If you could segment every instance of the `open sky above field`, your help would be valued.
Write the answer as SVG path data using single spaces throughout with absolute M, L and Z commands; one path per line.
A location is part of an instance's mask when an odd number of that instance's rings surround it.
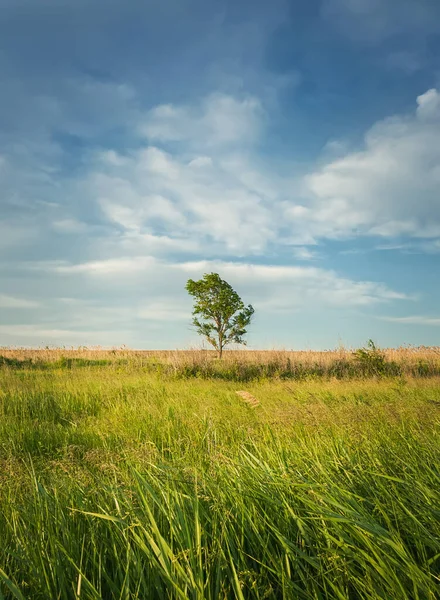
M 216 270 L 257 310 L 248 340 L 251 347 L 321 348 L 362 344 L 372 336 L 380 345 L 439 344 L 440 329 L 440 2 L 433 0 L 316 0 L 294 2 L 257 0 L 0 0 L 0 345 L 127 345 L 140 348 L 176 348 L 199 343 L 190 326 L 191 301 L 184 289 L 185 281 Z

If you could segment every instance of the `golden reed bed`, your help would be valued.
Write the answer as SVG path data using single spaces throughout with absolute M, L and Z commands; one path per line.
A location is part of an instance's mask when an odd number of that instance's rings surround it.
M 32 362 L 55 362 L 63 358 L 79 358 L 91 360 L 112 360 L 117 361 L 122 359 L 141 364 L 154 360 L 176 365 L 181 364 L 199 364 L 216 359 L 216 352 L 212 350 L 197 349 L 179 350 L 135 350 L 124 347 L 118 348 L 86 347 L 40 348 L 35 349 L 7 347 L 0 347 L 0 356 L 7 358 L 21 360 L 32 360 Z M 307 350 L 297 351 L 280 349 L 276 350 L 225 350 L 223 356 L 223 362 L 262 364 L 274 363 L 292 363 L 328 365 L 337 360 L 355 360 L 354 349 L 344 348 L 323 351 Z M 430 347 L 422 346 L 416 347 L 408 346 L 396 348 L 386 348 L 380 350 L 388 361 L 393 361 L 400 364 L 414 364 L 424 361 L 428 363 L 438 363 L 440 359 L 440 347 Z

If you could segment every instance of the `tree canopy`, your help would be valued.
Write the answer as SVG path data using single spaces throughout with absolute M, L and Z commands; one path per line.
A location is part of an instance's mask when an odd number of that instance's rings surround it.
M 189 279 L 186 285 L 186 290 L 195 300 L 193 312 L 193 324 L 200 335 L 204 336 L 209 343 L 216 349 L 220 359 L 225 346 L 231 343 L 246 344 L 244 337 L 247 332 L 247 328 L 251 321 L 254 311 L 252 305 L 245 306 L 237 292 L 224 280 L 216 273 L 204 274 L 202 279 L 196 281 Z

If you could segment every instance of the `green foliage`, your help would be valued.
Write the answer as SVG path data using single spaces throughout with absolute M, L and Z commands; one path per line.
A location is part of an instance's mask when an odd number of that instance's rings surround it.
M 29 360 L 20 360 L 16 358 L 10 358 L 0 355 L 0 367 L 5 367 L 18 368 L 27 367 L 31 366 L 31 361 Z
M 252 409 L 235 394 L 241 387 L 227 381 L 173 380 L 134 370 L 119 374 L 104 366 L 91 369 L 0 370 L 0 598 L 43 600 L 242 599 L 284 598 L 315 599 L 429 600 L 439 597 L 440 537 L 440 448 L 439 411 L 440 389 L 436 380 L 418 379 L 396 386 L 395 380 L 322 381 L 268 381 L 245 387 L 259 399 L 259 407 Z
M 413 370 L 413 375 L 424 377 L 430 376 L 432 372 L 432 366 L 425 360 L 418 360 L 417 364 Z
M 365 375 L 384 375 L 386 372 L 386 362 L 384 354 L 376 346 L 373 340 L 370 339 L 367 343 L 366 347 L 355 350 L 355 358 L 360 368 Z
M 189 279 L 186 286 L 186 290 L 195 300 L 193 312 L 193 323 L 198 333 L 204 337 L 217 351 L 221 359 L 224 346 L 233 343 L 246 344 L 244 337 L 247 332 L 247 328 L 255 311 L 251 305 L 245 306 L 241 298 L 231 286 L 216 273 L 205 274 L 201 280 L 197 281 Z
M 103 366 L 108 365 L 115 364 L 115 361 L 106 360 L 104 359 L 96 360 L 61 356 L 59 360 L 53 365 L 63 368 L 71 369 L 73 367 L 88 367 Z M 119 360 L 117 364 L 121 364 L 121 360 Z M 122 361 L 122 363 L 126 363 L 128 361 Z

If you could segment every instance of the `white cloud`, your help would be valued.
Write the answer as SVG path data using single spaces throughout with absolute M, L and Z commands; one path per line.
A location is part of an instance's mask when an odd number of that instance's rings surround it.
M 182 302 L 175 300 L 174 301 L 167 297 L 145 304 L 137 310 L 137 316 L 141 319 L 153 321 L 175 321 L 180 320 L 189 321 L 189 311 L 182 309 Z
M 355 281 L 331 271 L 313 266 L 274 265 L 216 260 L 173 261 L 150 256 L 128 256 L 70 264 L 59 261 L 39 262 L 37 272 L 34 263 L 23 264 L 22 269 L 29 270 L 25 278 L 29 282 L 37 273 L 38 285 L 51 290 L 51 297 L 45 300 L 44 310 L 30 316 L 35 323 L 10 323 L 0 326 L 0 334 L 5 343 L 36 345 L 51 343 L 55 344 L 116 345 L 125 344 L 136 347 L 181 347 L 196 343 L 196 337 L 190 326 L 192 301 L 184 289 L 188 278 L 198 279 L 206 272 L 217 272 L 235 288 L 246 303 L 252 303 L 256 310 L 256 320 L 252 330 L 263 345 L 276 344 L 276 340 L 264 337 L 259 324 L 284 321 L 284 327 L 296 327 L 299 319 L 325 319 L 327 315 L 336 315 L 343 311 L 344 319 L 360 310 L 367 313 L 376 306 L 411 300 L 408 296 L 392 289 L 384 284 L 370 281 Z
M 21 337 L 23 336 L 30 337 L 57 339 L 84 339 L 88 332 L 75 331 L 64 329 L 51 329 L 32 324 L 16 324 L 14 325 L 0 325 L 0 333 L 8 336 Z
M 438 120 L 440 119 L 440 94 L 436 88 L 432 88 L 417 98 L 417 102 L 418 106 L 417 111 L 417 116 L 421 119 L 425 120 L 429 120 L 433 119 Z
M 178 321 L 183 319 L 188 321 L 190 312 L 182 308 L 182 301 L 162 294 L 160 288 L 156 292 L 149 290 L 144 299 L 141 294 L 138 298 L 131 298 L 129 304 L 112 306 L 101 300 L 92 300 L 68 297 L 55 299 L 61 306 L 61 312 L 64 306 L 68 306 L 70 310 L 70 324 L 76 328 L 83 328 L 92 323 L 94 329 L 113 323 L 128 324 L 139 320 L 155 321 Z M 113 271 L 116 275 L 119 271 Z
M 135 256 L 137 252 L 142 251 L 146 253 L 152 253 L 156 255 L 185 252 L 193 254 L 203 251 L 202 247 L 199 240 L 188 237 L 171 237 L 163 235 L 159 236 L 146 233 L 128 232 L 117 240 L 117 246 L 116 250 L 119 252 L 124 251 Z M 115 249 L 113 244 L 110 242 L 105 244 L 110 250 Z
M 255 305 L 263 309 L 278 310 L 295 310 L 300 307 L 315 305 L 328 306 L 362 306 L 390 300 L 403 299 L 409 299 L 406 295 L 391 290 L 383 284 L 371 282 L 358 282 L 340 277 L 334 272 L 314 267 L 249 264 L 243 263 L 231 263 L 219 261 L 203 261 L 192 263 L 184 263 L 178 266 L 183 272 L 196 274 L 213 270 L 222 274 L 227 280 L 248 288 L 250 293 L 254 289 Z
M 209 167 L 213 165 L 212 159 L 208 156 L 200 156 L 191 160 L 188 164 L 191 167 L 198 168 Z
M 399 317 L 380 317 L 384 320 L 401 324 L 406 324 L 428 326 L 440 326 L 440 317 L 431 317 L 419 315 L 411 315 L 413 316 Z
M 292 254 L 296 259 L 301 260 L 313 260 L 317 258 L 319 254 L 311 250 L 307 247 L 297 246 L 299 247 L 293 247 L 292 250 Z
M 250 113 L 251 119 L 244 120 L 249 131 L 260 132 L 262 114 L 256 101 L 210 96 L 194 107 L 160 106 L 149 112 L 146 128 L 157 142 L 183 141 L 182 147 L 165 149 L 151 145 L 123 155 L 112 152 L 98 157 L 94 170 L 85 183 L 85 194 L 96 199 L 107 218 L 141 241 L 141 236 L 154 236 L 178 240 L 174 248 L 196 253 L 202 249 L 209 254 L 233 254 L 241 256 L 264 253 L 269 244 L 307 246 L 325 238 L 338 239 L 361 235 L 434 239 L 440 238 L 440 215 L 437 192 L 440 181 L 440 93 L 432 88 L 417 98 L 417 109 L 414 114 L 391 117 L 375 124 L 366 134 L 364 149 L 354 152 L 344 152 L 344 143 L 328 142 L 325 152 L 336 152 L 318 169 L 301 178 L 286 178 L 260 162 L 249 143 L 253 136 L 225 134 L 229 144 L 225 148 L 220 137 L 214 134 L 207 146 L 207 132 L 216 109 L 222 114 L 218 118 L 234 121 L 230 114 Z M 163 242 L 163 251 L 172 251 L 172 244 Z
M 23 345 L 30 346 L 52 344 L 57 346 L 74 345 L 91 345 L 116 346 L 124 344 L 124 332 L 106 329 L 105 331 L 95 331 L 88 329 L 83 331 L 70 329 L 58 328 L 51 328 L 47 326 L 35 324 L 15 324 L 11 325 L 0 325 L 0 333 L 3 341 L 7 343 L 9 337 L 14 345 Z
M 181 297 L 187 278 L 199 278 L 206 272 L 218 272 L 234 286 L 246 290 L 246 295 L 254 299 L 256 307 L 264 311 L 294 311 L 301 307 L 320 306 L 345 306 L 350 307 L 363 306 L 395 300 L 408 300 L 408 296 L 390 289 L 384 284 L 366 281 L 354 281 L 338 276 L 335 272 L 315 267 L 266 265 L 218 261 L 168 262 L 150 257 L 141 256 L 137 257 L 93 261 L 74 265 L 52 266 L 48 267 L 66 275 L 82 274 L 93 278 L 93 284 L 100 285 L 97 276 L 113 281 L 118 286 L 125 285 L 127 281 L 131 282 L 131 290 L 135 282 L 150 281 L 149 298 L 161 297 L 159 301 L 152 300 L 149 308 L 144 306 L 142 315 L 149 314 L 154 315 L 154 309 L 161 308 L 160 313 L 181 315 L 181 308 L 178 302 L 169 307 L 169 301 L 165 302 L 164 282 L 167 282 L 169 296 L 176 298 Z
M 154 258 L 150 256 L 140 256 L 142 257 L 108 259 L 70 265 L 63 264 L 52 267 L 57 273 L 84 273 L 96 275 L 111 275 L 119 273 L 123 273 L 127 274 L 140 271 L 145 269 L 152 265 L 156 262 Z
M 276 265 L 278 254 L 289 255 L 292 262 L 316 259 L 321 253 L 317 243 L 323 239 L 342 239 L 358 235 L 374 235 L 386 238 L 403 237 L 405 244 L 414 243 L 438 252 L 440 229 L 437 189 L 440 182 L 440 110 L 437 90 L 430 90 L 418 97 L 414 114 L 391 118 L 378 123 L 366 133 L 364 149 L 350 153 L 343 144 L 328 144 L 326 162 L 306 177 L 281 175 L 274 166 L 260 161 L 255 143 L 261 130 L 264 115 L 257 106 L 237 99 L 228 101 L 228 110 L 246 110 L 252 115 L 238 137 L 227 131 L 221 138 L 208 107 L 212 96 L 191 108 L 170 106 L 149 114 L 162 126 L 165 121 L 177 127 L 177 133 L 156 132 L 156 143 L 119 151 L 109 149 L 92 154 L 77 180 L 62 180 L 60 173 L 40 166 L 50 162 L 51 151 L 36 167 L 39 175 L 26 181 L 26 197 L 11 201 L 15 222 L 31 233 L 16 245 L 24 259 L 13 268 L 30 271 L 27 290 L 45 280 L 53 298 L 38 328 L 20 324 L 2 332 L 11 339 L 87 343 L 138 343 L 144 334 L 142 329 L 169 328 L 167 340 L 182 340 L 183 322 L 190 317 L 190 300 L 183 290 L 188 277 L 197 278 L 209 271 L 217 271 L 241 293 L 246 302 L 252 302 L 263 320 L 276 319 L 276 314 L 291 315 L 297 312 L 326 314 L 326 309 L 366 309 L 382 303 L 413 299 L 373 281 L 355 281 L 328 270 L 303 264 L 286 266 Z M 42 261 L 45 251 L 30 262 L 24 243 L 37 247 L 34 236 L 55 230 L 61 233 L 74 233 L 80 243 L 72 245 L 67 236 L 61 236 L 56 261 Z M 176 110 L 194 129 L 175 122 Z M 71 305 L 53 300 L 57 297 L 72 297 Z M 94 226 L 82 223 L 86 210 Z M 275 264 L 262 265 L 255 254 Z M 14 191 L 17 172 L 7 188 Z M 210 143 L 205 143 L 208 129 L 213 134 Z M 35 221 L 27 220 L 27 213 L 38 215 Z M 83 304 L 89 297 L 98 304 Z M 241 263 L 227 261 L 233 255 Z M 64 327 L 67 317 L 71 333 Z M 64 254 L 61 241 L 67 239 Z M 180 337 L 173 337 L 180 326 Z M 7 237 L 9 225 L 3 225 Z
M 75 234 L 83 233 L 89 230 L 89 226 L 85 223 L 78 220 L 74 218 L 64 218 L 66 219 L 55 220 L 52 225 L 54 229 L 62 233 Z
M 342 239 L 361 235 L 422 238 L 435 245 L 440 237 L 440 214 L 437 191 L 440 183 L 440 93 L 433 88 L 417 98 L 417 109 L 413 114 L 393 117 L 377 123 L 366 133 L 364 149 L 347 153 L 345 143 L 330 141 L 324 150 L 325 164 L 303 177 L 281 175 L 272 164 L 263 164 L 254 144 L 261 132 L 265 116 L 257 99 L 250 97 L 236 97 L 214 94 L 191 106 L 166 105 L 151 109 L 143 123 L 157 143 L 122 152 L 110 148 L 93 155 L 78 179 L 65 181 L 49 165 L 57 163 L 59 149 L 48 142 L 41 159 L 35 156 L 25 168 L 35 175 L 25 176 L 20 189 L 17 167 L 12 172 L 7 166 L 5 190 L 18 197 L 11 199 L 11 208 L 21 215 L 8 220 L 0 245 L 33 245 L 36 237 L 51 228 L 63 233 L 72 233 L 85 238 L 89 255 L 97 258 L 155 253 L 164 255 L 182 252 L 207 256 L 251 256 L 279 250 L 286 246 L 302 247 L 291 251 L 300 260 L 306 259 L 305 246 L 316 244 L 323 239 Z M 131 100 L 131 91 L 112 87 L 116 107 L 125 98 Z M 90 207 L 95 211 L 92 228 L 81 220 Z M 104 218 L 106 227 L 97 224 L 100 216 Z M 134 109 L 129 123 L 140 123 L 134 117 Z M 63 192 L 63 202 L 53 203 L 60 198 L 60 188 Z M 224 120 L 232 126 L 228 131 L 222 124 Z M 178 137 L 182 144 L 167 143 Z
M 242 145 L 255 141 L 260 132 L 262 123 L 262 107 L 260 102 L 257 98 L 250 96 L 239 99 L 229 95 L 219 93 L 215 93 L 204 99 L 199 107 L 187 106 L 161 105 L 150 110 L 139 128 L 140 132 L 153 142 L 184 142 L 190 146 L 203 147 L 212 147 L 229 145 L 238 143 Z
M 0 308 L 34 308 L 39 306 L 39 303 L 33 300 L 29 300 L 8 295 L 0 294 Z
M 364 150 L 347 154 L 343 157 L 328 163 L 304 179 L 304 194 L 308 195 L 309 201 L 302 214 L 290 215 L 317 237 L 341 237 L 358 234 L 377 235 L 387 237 L 404 236 L 424 238 L 440 238 L 440 209 L 438 192 L 440 183 L 440 96 L 437 90 L 430 90 L 417 98 L 418 109 L 415 115 L 390 118 L 376 124 L 366 133 Z
M 125 166 L 116 169 L 101 165 L 101 170 L 94 173 L 85 184 L 86 194 L 96 199 L 107 218 L 128 231 L 152 235 L 162 231 L 164 235 L 182 240 L 190 239 L 193 246 L 199 248 L 201 244 L 208 249 L 214 245 L 222 246 L 224 252 L 249 253 L 261 252 L 269 241 L 276 237 L 277 221 L 271 183 L 248 164 L 244 157 L 234 160 L 232 156 L 224 159 L 222 155 L 198 157 L 188 163 L 187 159 L 179 154 L 171 154 L 159 148 L 149 146 L 134 153 L 126 159 Z

